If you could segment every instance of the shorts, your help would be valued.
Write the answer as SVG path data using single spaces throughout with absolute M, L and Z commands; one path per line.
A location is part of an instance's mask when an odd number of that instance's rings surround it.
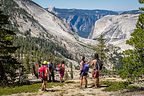
M 45 78 L 42 78 L 42 81 L 47 81 L 47 77 L 43 77 Z
M 87 76 L 89 74 L 85 72 L 84 71 L 83 76 Z
M 94 80 L 95 78 L 99 78 L 99 71 L 97 70 L 93 70 L 93 76 Z
M 89 74 L 85 72 L 81 72 L 80 75 L 81 76 L 87 76 Z
M 60 77 L 61 75 L 63 78 L 64 74 L 64 71 L 61 71 L 60 73 Z
M 63 75 L 65 74 L 60 74 L 61 77 L 65 76 Z

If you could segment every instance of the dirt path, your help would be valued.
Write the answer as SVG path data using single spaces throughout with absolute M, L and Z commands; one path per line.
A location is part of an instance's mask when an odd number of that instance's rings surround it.
M 74 83 L 68 83 L 63 86 L 58 86 L 51 88 L 49 88 L 47 92 L 43 92 L 39 91 L 39 94 L 38 92 L 37 96 L 41 95 L 42 96 L 97 96 L 95 95 L 100 96 L 108 96 L 112 94 L 109 92 L 105 92 L 101 90 L 105 88 L 104 87 L 98 88 L 97 89 L 91 88 L 91 85 L 87 86 L 89 87 L 87 88 L 80 89 L 79 86 L 79 84 L 77 80 L 76 80 L 72 82 L 76 82 Z M 91 80 L 90 83 L 92 82 Z
M 74 80 L 70 81 L 64 82 L 66 83 L 62 86 L 54 86 L 51 88 L 47 88 L 47 91 L 45 92 L 41 91 L 41 89 L 38 90 L 40 91 L 33 93 L 26 93 L 14 94 L 10 96 L 115 96 L 111 94 L 113 93 L 111 92 L 107 92 L 101 91 L 106 87 L 102 86 L 101 88 L 94 89 L 94 87 L 93 89 L 91 85 L 88 85 L 88 88 L 84 88 L 83 86 L 83 89 L 80 89 L 79 84 L 80 86 L 79 81 L 80 80 Z M 89 84 L 93 82 L 92 80 L 89 80 L 88 84 L 89 83 Z
M 97 89 L 92 88 L 92 85 L 90 85 L 94 82 L 93 79 L 88 79 L 89 83 L 88 81 L 88 88 L 84 88 L 84 83 L 83 85 L 83 89 L 80 89 L 80 83 L 79 85 L 80 80 L 72 80 L 64 82 L 64 84 L 60 86 L 54 86 L 51 88 L 47 88 L 47 91 L 44 92 L 39 89 L 40 90 L 34 93 L 23 93 L 8 95 L 6 96 L 144 96 L 143 93 L 144 95 L 144 89 L 143 91 L 139 91 L 129 92 L 122 93 L 119 91 L 113 92 L 109 92 L 101 91 L 105 88 L 107 87 L 103 85 L 102 84 L 100 88 L 95 88 Z M 122 81 L 121 79 L 113 78 L 102 78 L 104 79 L 99 79 L 102 80 L 118 81 Z M 48 85 L 50 83 L 47 83 L 47 87 Z

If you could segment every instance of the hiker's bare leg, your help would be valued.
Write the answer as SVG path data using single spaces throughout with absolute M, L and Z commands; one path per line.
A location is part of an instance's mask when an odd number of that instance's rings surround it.
M 46 90 L 46 85 L 47 81 L 44 81 L 44 90 Z
M 99 86 L 99 78 L 95 78 L 95 87 L 98 88 Z
M 82 87 L 83 77 L 81 75 L 80 80 L 80 87 Z
M 63 76 L 60 76 L 60 82 L 61 84 L 63 80 Z
M 99 76 L 97 79 L 97 87 L 99 87 Z
M 61 84 L 63 81 L 63 76 L 61 76 Z
M 96 82 L 97 82 L 97 78 L 95 78 L 95 82 L 94 82 L 96 88 L 97 83 Z
M 87 76 L 84 76 L 85 82 L 85 87 L 87 87 Z
M 44 79 L 42 82 L 42 90 L 44 90 Z
M 60 77 L 60 84 L 61 82 L 61 75 Z

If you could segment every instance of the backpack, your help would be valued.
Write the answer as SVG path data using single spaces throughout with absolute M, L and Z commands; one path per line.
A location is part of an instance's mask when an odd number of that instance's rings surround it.
M 98 70 L 102 70 L 103 64 L 103 62 L 102 61 L 98 59 L 97 62 L 97 68 Z
M 86 74 L 89 70 L 89 65 L 88 64 L 84 64 L 83 68 L 83 72 L 86 72 Z
M 47 77 L 46 75 L 45 77 L 45 73 L 47 69 L 47 67 L 43 66 L 41 66 L 39 70 L 39 76 L 43 78 Z
M 60 71 L 64 70 L 62 68 L 62 64 L 60 64 L 58 65 L 59 71 Z

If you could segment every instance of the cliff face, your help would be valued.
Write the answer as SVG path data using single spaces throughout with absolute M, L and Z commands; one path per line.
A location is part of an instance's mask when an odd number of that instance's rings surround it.
M 138 18 L 138 14 L 126 14 L 122 15 L 109 15 L 102 18 L 95 22 L 95 25 L 94 30 L 89 36 L 90 39 L 98 40 L 96 39 L 101 35 L 103 35 L 107 42 L 108 43 L 109 43 L 113 44 L 122 48 L 123 50 L 131 48 L 126 46 L 129 46 L 125 44 L 126 40 L 130 38 L 130 34 L 133 32 L 136 27 L 136 23 Z
M 62 19 L 70 26 L 72 30 L 80 36 L 84 38 L 87 38 L 90 33 L 93 29 L 96 19 L 97 20 L 101 18 L 106 15 L 117 15 L 118 13 L 113 11 L 103 10 L 90 10 L 74 9 L 60 9 L 53 7 L 52 7 L 48 9 L 48 11 L 54 14 Z
M 40 6 L 30 0 L 6 0 L 5 3 L 5 10 L 10 16 L 10 20 L 11 22 L 17 30 L 17 35 L 20 36 L 30 35 L 32 37 L 42 38 L 48 40 L 49 40 L 61 46 L 67 50 L 72 55 L 74 59 L 79 58 L 84 54 L 88 57 L 90 57 L 93 50 L 85 47 L 82 45 L 86 45 L 84 43 L 79 41 L 79 36 L 76 35 L 65 22 L 53 14 L 49 12 Z M 90 42 L 92 41 L 91 39 Z

